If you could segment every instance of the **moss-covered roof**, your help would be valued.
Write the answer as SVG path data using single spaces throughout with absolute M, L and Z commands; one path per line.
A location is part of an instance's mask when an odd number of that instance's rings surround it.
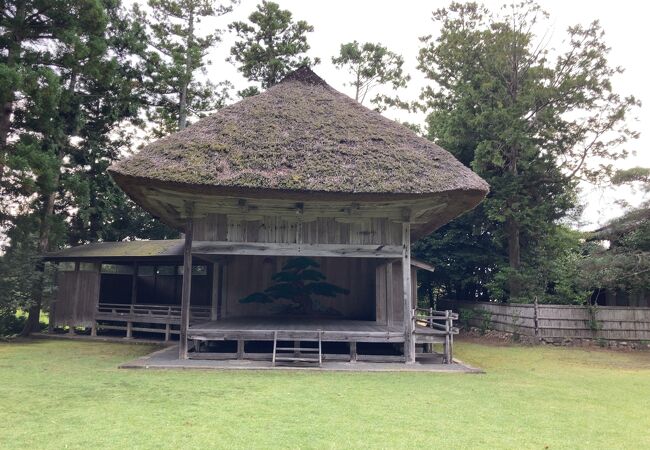
M 289 75 L 279 84 L 258 95 L 243 100 L 199 121 L 185 129 L 152 143 L 133 156 L 115 164 L 109 169 L 118 183 L 128 191 L 125 180 L 155 181 L 176 185 L 281 191 L 365 194 L 430 194 L 451 191 L 471 191 L 477 204 L 489 190 L 485 182 L 446 151 L 428 140 L 418 136 L 405 126 L 386 118 L 333 89 L 308 68 L 301 68 Z

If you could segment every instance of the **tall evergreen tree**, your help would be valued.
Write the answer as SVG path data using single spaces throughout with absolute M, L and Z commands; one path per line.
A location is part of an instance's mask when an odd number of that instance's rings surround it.
M 9 207 L 4 211 L 12 248 L 21 246 L 20 239 L 32 240 L 34 254 L 39 255 L 64 243 L 71 222 L 91 212 L 89 204 L 101 195 L 89 181 L 107 177 L 101 168 L 115 156 L 116 126 L 125 120 L 136 119 L 139 111 L 138 92 L 138 70 L 131 65 L 132 53 L 137 52 L 145 40 L 140 29 L 128 17 L 117 0 L 17 1 L 7 3 L 2 17 L 3 73 L 10 73 L 13 66 L 17 75 L 15 84 L 3 85 L 3 98 L 12 101 L 6 142 L 3 151 L 3 200 Z M 29 305 L 29 314 L 24 331 L 25 335 L 37 327 L 43 294 L 42 282 L 35 283 Z M 40 262 L 35 269 L 39 275 L 43 266 Z M 16 61 L 8 61 L 10 52 Z
M 304 54 L 311 48 L 307 42 L 307 34 L 315 29 L 305 21 L 301 20 L 294 22 L 292 13 L 287 10 L 282 10 L 278 4 L 266 0 L 257 6 L 257 10 L 250 15 L 247 22 L 238 21 L 230 24 L 229 29 L 235 32 L 238 39 L 231 49 L 229 61 L 238 65 L 238 69 L 249 81 L 258 82 L 264 90 L 277 83 L 289 72 L 301 66 L 310 66 L 319 62 L 318 58 L 313 60 Z M 242 96 L 252 95 L 258 92 L 257 86 L 252 86 L 241 92 Z
M 536 257 L 536 249 L 555 234 L 557 223 L 576 207 L 577 180 L 603 181 L 611 174 L 611 162 L 626 155 L 623 145 L 637 134 L 627 128 L 626 119 L 638 102 L 634 97 L 622 97 L 612 90 L 612 78 L 622 71 L 607 61 L 608 48 L 603 41 L 603 32 L 597 21 L 586 27 L 578 25 L 567 29 L 567 48 L 554 57 L 548 52 L 544 38 L 535 34 L 546 15 L 535 3 L 525 2 L 505 8 L 505 13 L 495 15 L 475 3 L 454 3 L 448 8 L 434 12 L 434 21 L 441 24 L 442 30 L 437 39 L 426 35 L 418 58 L 419 69 L 434 83 L 423 91 L 422 98 L 431 112 L 428 117 L 429 137 L 451 151 L 490 183 L 492 191 L 476 215 L 480 229 L 489 231 L 507 263 L 498 266 L 492 281 L 506 282 L 502 289 L 493 283 L 493 291 L 511 299 L 527 298 L 526 285 L 535 286 L 536 272 L 543 261 Z
M 223 106 L 228 97 L 228 92 L 231 87 L 229 82 L 213 83 L 208 80 L 200 80 L 197 74 L 205 74 L 209 62 L 206 58 L 207 53 L 220 39 L 221 31 L 201 32 L 201 22 L 207 18 L 221 16 L 232 11 L 235 0 L 227 4 L 220 4 L 212 0 L 149 0 L 148 4 L 151 10 L 151 18 L 147 21 L 150 32 L 151 51 L 148 58 L 149 91 L 153 108 L 149 117 L 157 126 L 154 132 L 159 136 L 187 127 L 188 116 L 194 115 L 200 117 Z

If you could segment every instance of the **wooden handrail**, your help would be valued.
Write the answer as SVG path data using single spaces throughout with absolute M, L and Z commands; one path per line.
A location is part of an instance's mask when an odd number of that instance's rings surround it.
M 433 310 L 433 308 L 413 308 L 412 320 L 416 322 L 425 322 L 427 327 L 435 330 L 442 331 L 449 335 L 458 333 L 458 329 L 453 326 L 453 321 L 458 319 L 458 314 L 450 310 L 440 311 Z M 423 312 L 428 315 L 418 315 L 417 312 Z

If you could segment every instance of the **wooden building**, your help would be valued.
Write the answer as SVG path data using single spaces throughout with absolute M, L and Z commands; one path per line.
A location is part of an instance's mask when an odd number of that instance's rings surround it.
M 95 327 L 97 322 L 111 324 L 127 317 L 129 336 L 141 323 L 157 324 L 166 336 L 179 333 L 179 357 L 278 357 L 283 342 L 291 342 L 294 360 L 318 348 L 342 346 L 352 359 L 357 358 L 357 345 L 379 344 L 374 351 L 413 363 L 417 348 L 442 341 L 450 358 L 453 329 L 449 312 L 416 311 L 416 269 L 433 269 L 411 259 L 410 244 L 478 204 L 488 192 L 487 184 L 443 149 L 331 88 L 308 68 L 301 68 L 262 94 L 247 98 L 152 144 L 108 169 L 116 182 L 136 202 L 164 222 L 184 232 L 184 240 L 93 244 L 52 253 L 48 258 L 66 263 L 68 271 L 61 271 L 55 323 Z M 285 263 L 298 256 L 313 259 L 327 281 L 345 290 L 334 297 L 316 296 L 321 308 L 302 315 L 283 313 L 282 302 L 261 303 L 241 301 L 249 295 L 266 290 Z M 232 341 L 237 347 L 218 356 L 219 344 Z M 369 360 L 383 355 L 366 355 Z

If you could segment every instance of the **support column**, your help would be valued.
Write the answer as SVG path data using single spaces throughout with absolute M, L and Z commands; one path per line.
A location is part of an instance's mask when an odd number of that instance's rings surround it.
M 221 267 L 219 263 L 212 263 L 212 276 L 211 303 L 211 307 L 210 320 L 214 321 L 219 319 L 219 299 L 221 287 L 219 282 L 220 278 Z
M 184 244 L 183 273 L 182 288 L 181 311 L 180 329 L 179 352 L 179 359 L 188 359 L 188 354 L 187 331 L 189 327 L 190 306 L 191 284 L 192 262 L 192 258 L 193 222 L 191 218 L 188 218 L 185 225 Z
M 413 303 L 411 277 L 411 256 L 410 233 L 410 223 L 405 222 L 402 226 L 402 261 L 404 316 L 404 330 L 405 336 L 404 349 L 405 363 L 415 363 L 415 347 L 413 313 Z

